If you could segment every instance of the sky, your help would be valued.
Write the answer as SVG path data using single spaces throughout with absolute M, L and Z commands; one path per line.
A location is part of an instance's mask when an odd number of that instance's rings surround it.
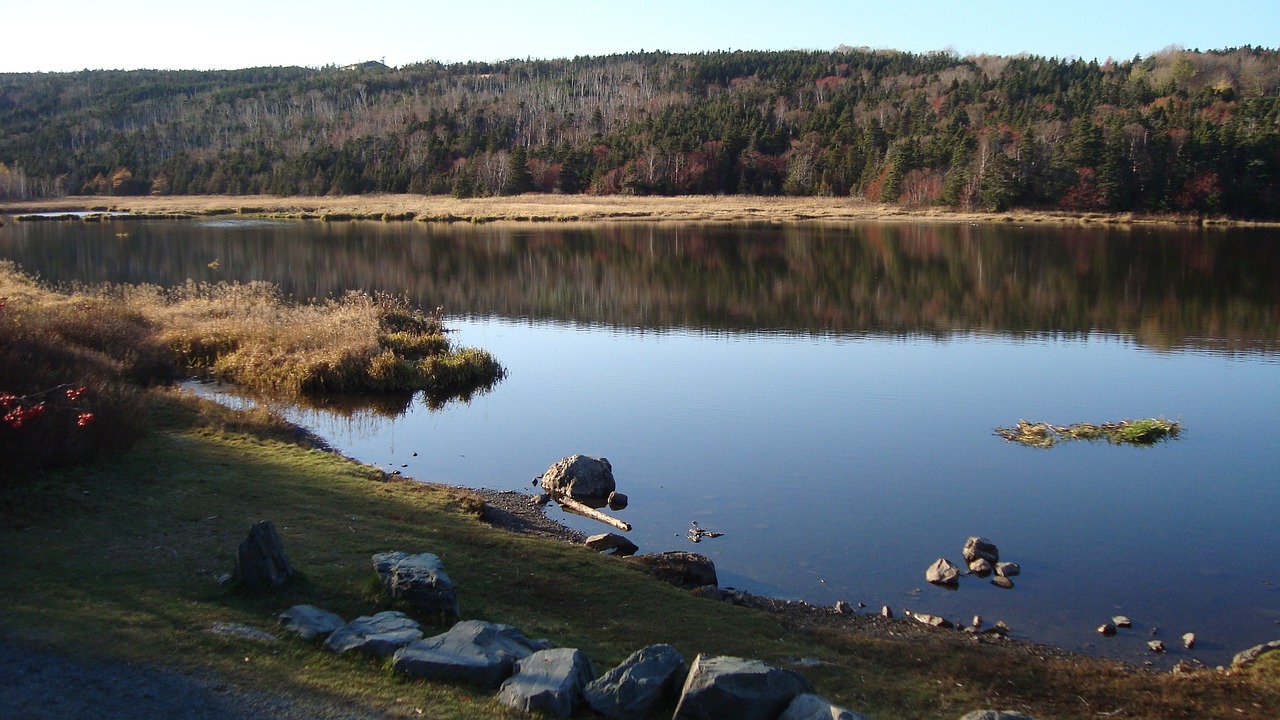
M 261 66 L 327 66 L 381 59 L 392 67 L 432 60 L 454 62 L 612 54 L 640 50 L 691 52 L 726 50 L 830 50 L 842 45 L 922 52 L 945 50 L 961 54 L 1028 54 L 1101 60 L 1147 56 L 1172 45 L 1205 50 L 1250 45 L 1276 48 L 1280 43 L 1280 0 L 1224 0 L 1218 3 L 1138 0 L 1078 0 L 1070 3 L 961 1 L 894 2 L 887 0 L 642 0 L 638 2 L 502 0 L 473 2 L 422 0 L 225 0 L 197 3 L 168 0 L 66 0 L 37 2 L 6 0 L 0 44 L 0 72 L 57 72 L 87 69 L 231 69 Z

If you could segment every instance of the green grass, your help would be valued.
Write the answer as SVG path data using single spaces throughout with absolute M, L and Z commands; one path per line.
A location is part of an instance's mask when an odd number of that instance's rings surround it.
M 382 709 L 397 715 L 457 718 L 513 716 L 473 687 L 398 679 L 377 661 L 337 656 L 292 638 L 273 646 L 215 636 L 205 631 L 215 621 L 241 622 L 273 631 L 273 615 L 295 603 L 313 603 L 349 618 L 392 607 L 370 591 L 371 554 L 392 549 L 438 553 L 456 584 L 463 616 L 517 625 L 529 635 L 585 650 L 602 671 L 650 642 L 671 642 L 690 660 L 699 652 L 746 656 L 782 665 L 788 657 L 817 657 L 825 663 L 801 669 L 825 696 L 881 720 L 957 716 L 980 707 L 1020 708 L 1042 719 L 1122 710 L 1118 718 L 1238 717 L 1235 707 L 1280 709 L 1280 684 L 1270 669 L 1230 676 L 1203 674 L 1189 681 L 1100 660 L 1060 661 L 978 644 L 955 632 L 912 641 L 786 627 L 775 615 L 705 600 L 655 581 L 633 564 L 568 545 L 505 533 L 478 521 L 475 496 L 397 479 L 329 453 L 293 445 L 295 431 L 264 412 L 240 414 L 166 390 L 152 403 L 155 428 L 132 452 L 115 460 L 41 475 L 8 498 L 0 519 L 0 634 L 134 661 L 212 670 L 238 684 Z M 235 549 L 252 522 L 273 519 L 300 579 L 273 593 L 243 594 L 215 584 L 214 577 L 231 569 Z M 420 616 L 430 634 L 449 626 L 442 616 Z
M 1067 426 L 1055 426 L 1047 423 L 1019 420 L 1015 426 L 995 428 L 995 433 L 1008 441 L 1032 447 L 1049 448 L 1061 442 L 1075 440 L 1093 441 L 1102 440 L 1115 445 L 1150 446 L 1177 438 L 1182 430 L 1180 423 L 1162 418 L 1137 419 L 1099 424 L 1079 423 Z

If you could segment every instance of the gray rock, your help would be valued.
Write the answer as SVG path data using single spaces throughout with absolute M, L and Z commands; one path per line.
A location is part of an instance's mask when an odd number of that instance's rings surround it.
M 992 574 L 994 568 L 986 558 L 977 558 L 968 562 L 969 572 L 977 577 L 984 578 Z
M 904 610 L 903 614 L 924 624 L 945 629 L 950 629 L 955 626 L 952 622 L 940 616 L 908 610 Z
M 815 694 L 805 693 L 795 697 L 784 713 L 777 720 L 871 720 L 867 716 L 833 705 L 825 699 Z
M 1004 576 L 997 576 L 991 579 L 991 584 L 1006 589 L 1012 589 L 1014 585 L 1013 581 Z
M 813 687 L 805 677 L 794 671 L 776 668 L 759 661 L 723 656 L 700 655 L 695 658 L 683 688 L 673 720 L 725 718 L 740 720 L 775 720 L 784 712 L 798 694 L 813 693 Z
M 888 605 L 883 605 L 880 611 L 880 615 L 885 618 L 891 619 L 894 617 L 892 609 Z
M 1020 575 L 1020 565 L 1012 562 L 995 563 L 995 572 L 997 576 L 1006 578 Z
M 526 713 L 543 712 L 558 718 L 569 718 L 581 700 L 583 688 L 595 677 L 590 661 L 584 653 L 577 649 L 561 648 L 541 650 L 515 663 L 515 673 L 502 684 L 498 696 L 499 701 L 508 706 Z
M 1236 654 L 1233 658 L 1231 665 L 1232 669 L 1238 669 L 1246 667 L 1254 663 L 1263 655 L 1275 651 L 1280 650 L 1280 640 L 1276 640 L 1249 648 Z
M 855 611 L 852 605 L 846 601 L 842 600 L 838 600 L 835 604 L 834 609 L 836 613 L 846 615 L 854 614 Z
M 671 551 L 658 554 L 637 555 L 631 559 L 648 567 L 651 573 L 660 579 L 677 586 L 690 589 L 719 584 L 714 564 L 709 558 L 699 554 L 681 551 Z
M 605 500 L 615 491 L 616 485 L 610 464 L 606 458 L 595 458 L 577 454 L 562 459 L 551 466 L 541 477 L 541 485 L 545 491 L 553 495 L 566 495 L 576 500 Z
M 371 616 L 361 616 L 332 632 L 325 642 L 325 647 L 338 653 L 356 650 L 378 657 L 389 657 L 399 649 L 421 638 L 423 634 L 417 622 L 400 612 L 394 611 L 384 611 Z
M 601 552 L 612 551 L 612 555 L 623 556 L 630 556 L 635 554 L 639 549 L 637 545 L 627 538 L 615 533 L 601 533 L 587 538 L 585 544 L 588 548 Z
M 967 540 L 962 550 L 962 554 L 966 564 L 978 558 L 984 558 L 993 565 L 999 564 L 999 552 L 997 546 L 985 538 L 975 536 L 971 536 Z
M 1196 642 L 1196 637 L 1194 633 L 1189 632 L 1182 635 L 1182 641 L 1185 648 L 1189 650 L 1194 649 Z
M 1128 617 L 1122 615 L 1112 616 L 1112 623 L 1119 628 L 1126 628 L 1131 627 L 1132 623 Z
M 278 616 L 285 629 L 298 635 L 305 641 L 310 641 L 325 637 L 347 623 L 339 616 L 309 604 L 293 606 Z
M 1114 636 L 1117 632 L 1116 626 L 1112 623 L 1105 623 L 1097 628 L 1097 632 L 1105 636 Z
M 588 704 L 598 713 L 615 720 L 638 720 L 649 717 L 655 707 L 664 700 L 674 696 L 681 678 L 680 671 L 684 665 L 684 659 L 673 646 L 663 644 L 649 646 L 634 653 L 619 665 L 586 686 L 584 696 Z
M 937 585 L 952 585 L 957 583 L 960 575 L 959 569 L 949 561 L 943 558 L 938 558 L 926 571 L 926 580 L 931 583 Z
M 1165 652 L 1166 648 L 1161 640 L 1152 640 L 1147 643 L 1148 647 L 1152 652 L 1161 653 Z
M 1007 710 L 1003 711 L 993 710 L 977 710 L 966 714 L 959 719 L 962 720 L 1036 720 L 1032 717 L 1016 711 Z
M 292 569 L 274 525 L 271 520 L 263 520 L 252 526 L 247 537 L 239 546 L 235 565 L 230 582 L 252 589 L 281 586 L 292 574 Z
M 625 509 L 629 503 L 629 499 L 627 495 L 615 491 L 615 492 L 610 493 L 607 499 L 607 504 L 610 509 L 616 511 Z
M 385 592 L 392 598 L 404 600 L 417 610 L 428 612 L 445 612 L 457 617 L 459 613 L 456 593 L 439 557 L 431 553 L 410 554 L 398 551 L 375 554 L 372 558 L 374 567 Z
M 531 640 L 513 626 L 490 623 L 477 620 L 459 622 L 445 633 L 413 642 L 395 652 L 393 660 L 393 669 L 411 676 L 430 679 L 458 680 L 488 687 L 496 687 L 513 673 L 515 662 L 550 647 L 548 642 Z

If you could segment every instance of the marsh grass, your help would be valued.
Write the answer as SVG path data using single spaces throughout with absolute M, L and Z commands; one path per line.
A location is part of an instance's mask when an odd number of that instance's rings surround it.
M 1095 441 L 1102 440 L 1115 445 L 1149 446 L 1177 438 L 1181 432 L 1181 423 L 1161 418 L 1137 419 L 1099 424 L 1081 423 L 1065 426 L 1057 426 L 1046 423 L 1021 420 L 1014 426 L 996 428 L 995 433 L 1007 441 L 1038 448 L 1049 448 L 1061 442 L 1074 440 Z
M 873 637 L 832 627 L 804 628 L 760 611 L 700 599 L 651 578 L 635 564 L 573 546 L 492 529 L 476 518 L 484 504 L 475 494 L 398 479 L 335 455 L 295 444 L 289 427 L 261 411 L 244 414 L 170 390 L 154 390 L 154 431 L 124 458 L 43 475 L 40 499 L 16 515 L 0 513 L 0 635 L 94 658 L 100 656 L 218 674 L 230 685 L 286 694 L 309 702 L 371 708 L 398 717 L 517 717 L 493 701 L 493 693 L 464 685 L 409 680 L 391 674 L 382 662 L 333 654 L 293 638 L 271 645 L 210 634 L 214 622 L 238 622 L 278 633 L 273 615 L 296 603 L 313 603 L 348 618 L 396 607 L 373 589 L 371 555 L 389 549 L 437 553 L 456 584 L 463 617 L 509 623 L 563 647 L 581 647 L 602 671 L 648 643 L 671 642 L 690 660 L 699 652 L 756 658 L 789 668 L 787 657 L 816 660 L 800 669 L 831 700 L 879 719 L 956 717 L 979 707 L 1017 708 L 1036 717 L 1218 718 L 1273 715 L 1280 706 L 1276 677 L 1264 669 L 1229 676 L 1210 672 L 1184 677 L 1147 672 L 1110 661 L 1062 657 L 1036 651 L 1013 652 L 957 632 L 924 633 L 911 625 Z M 229 570 L 251 523 L 272 518 L 301 579 L 276 592 L 242 594 L 217 585 L 215 575 Z M 451 621 L 435 615 L 416 615 L 429 634 L 445 630 Z

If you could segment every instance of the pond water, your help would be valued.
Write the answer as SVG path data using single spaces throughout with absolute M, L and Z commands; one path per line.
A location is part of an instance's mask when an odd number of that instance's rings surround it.
M 182 283 L 187 280 L 268 280 L 301 299 L 360 289 L 399 292 L 428 307 L 444 306 L 459 342 L 491 350 L 511 373 L 488 393 L 433 409 L 418 397 L 399 405 L 288 411 L 352 457 L 423 480 L 532 492 L 531 479 L 573 452 L 608 457 L 631 506 L 621 512 L 643 552 L 690 549 L 714 559 L 723 585 L 825 605 L 840 600 L 944 615 L 953 620 L 1005 620 L 1018 637 L 1162 666 L 1190 657 L 1217 665 L 1245 647 L 1280 637 L 1280 441 L 1280 234 L 1275 231 L 959 225 L 539 226 L 223 221 L 9 222 L 0 228 L 0 255 L 51 281 Z M 1062 424 L 1158 416 L 1182 422 L 1182 437 L 1147 449 L 1079 442 L 1043 450 L 1008 444 L 992 431 L 1024 419 Z M 1012 591 L 966 576 L 954 592 L 924 583 L 924 569 L 939 556 L 960 564 L 960 548 L 969 535 L 984 535 L 1023 568 Z M 1117 613 L 1134 619 L 1134 628 L 1104 639 L 1094 629 Z M 589 533 L 610 528 L 551 508 L 552 516 Z M 724 536 L 693 545 L 685 535 L 693 521 Z M 1171 650 L 1160 658 L 1145 650 L 1154 630 Z M 1195 650 L 1181 649 L 1182 633 L 1197 633 Z

